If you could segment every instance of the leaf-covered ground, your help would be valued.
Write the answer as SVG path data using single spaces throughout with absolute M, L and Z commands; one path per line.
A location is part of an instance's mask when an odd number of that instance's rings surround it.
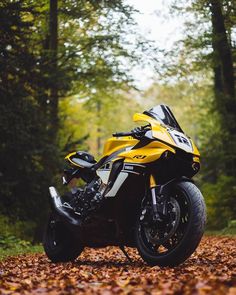
M 72 263 L 64 263 L 56 264 L 50 263 L 44 254 L 30 254 L 13 257 L 9 257 L 0 263 L 0 294 L 13 294 L 17 295 L 30 294 L 101 294 L 107 295 L 112 294 L 221 294 L 236 295 L 236 239 L 225 237 L 204 237 L 197 251 L 185 263 L 178 267 L 174 268 L 170 268 L 150 267 L 144 264 L 133 249 L 127 249 L 134 262 L 129 263 L 120 250 L 116 247 L 108 247 L 104 249 L 86 249 L 76 262 Z

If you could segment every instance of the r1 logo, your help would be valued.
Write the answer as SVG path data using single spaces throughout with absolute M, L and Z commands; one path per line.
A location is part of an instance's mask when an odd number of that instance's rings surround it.
M 143 159 L 147 156 L 143 155 L 136 155 L 132 158 L 141 159 Z

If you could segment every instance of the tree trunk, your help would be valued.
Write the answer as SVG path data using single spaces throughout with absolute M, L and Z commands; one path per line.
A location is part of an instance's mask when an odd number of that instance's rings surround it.
M 236 146 L 236 109 L 235 86 L 232 52 L 232 48 L 227 33 L 225 25 L 225 21 L 222 9 L 222 4 L 221 0 L 209 0 L 212 22 L 212 40 L 214 59 L 214 63 L 213 67 L 214 73 L 214 84 L 216 105 L 221 118 L 222 140 L 222 147 L 224 150 L 225 173 L 229 176 L 235 176 L 236 172 L 236 152 L 235 154 Z
M 212 15 L 213 36 L 213 40 L 214 48 L 217 52 L 218 57 L 219 55 L 220 62 L 222 69 L 224 93 L 228 96 L 233 97 L 235 96 L 234 75 L 233 67 L 233 63 L 230 43 L 229 43 L 226 31 L 222 9 L 220 0 L 210 0 L 210 7 Z
M 49 46 L 51 62 L 51 73 L 54 78 L 54 81 L 51 81 L 50 98 L 50 106 L 51 126 L 52 139 L 54 139 L 55 141 L 56 137 L 59 123 L 58 122 L 58 97 L 57 76 L 57 62 L 58 40 L 58 1 L 56 0 L 50 0 L 50 5 L 49 26 L 49 36 L 50 34 L 49 42 Z
M 98 121 L 97 126 L 97 153 L 100 154 L 101 148 L 101 135 L 100 120 L 101 104 L 101 102 L 99 101 L 97 101 L 97 117 Z

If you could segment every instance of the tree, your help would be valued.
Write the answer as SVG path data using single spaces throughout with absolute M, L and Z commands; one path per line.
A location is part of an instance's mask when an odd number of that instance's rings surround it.
M 233 218 L 235 215 L 232 205 L 235 199 L 235 193 L 233 185 L 228 185 L 235 182 L 236 168 L 236 138 L 235 134 L 236 128 L 236 110 L 235 81 L 234 72 L 235 56 L 233 43 L 234 39 L 233 30 L 236 26 L 235 15 L 235 3 L 230 1 L 218 0 L 195 0 L 186 2 L 180 1 L 176 2 L 178 12 L 189 15 L 189 19 L 194 20 L 186 22 L 186 38 L 182 41 L 181 48 L 187 58 L 187 63 L 183 57 L 180 69 L 183 69 L 180 74 L 191 76 L 195 79 L 199 76 L 207 71 L 209 84 L 212 88 L 212 93 L 209 92 L 209 96 L 205 98 L 205 103 L 203 106 L 207 111 L 198 123 L 202 128 L 200 139 L 200 150 L 202 151 L 203 163 L 202 183 L 204 191 L 206 194 L 210 212 L 209 218 L 211 225 L 224 226 L 228 223 L 226 219 L 220 223 L 215 219 L 217 215 L 218 210 L 216 205 L 220 200 L 219 196 L 225 199 L 223 211 L 228 218 Z M 228 184 L 227 193 L 224 191 Z M 191 69 L 190 74 L 187 70 Z
M 217 0 L 210 0 L 209 3 L 211 13 L 212 27 L 212 43 L 214 62 L 214 84 L 216 104 L 222 119 L 222 127 L 227 137 L 232 144 L 229 144 L 225 151 L 226 155 L 225 160 L 225 166 L 227 175 L 232 176 L 236 176 L 236 156 L 235 152 L 236 146 L 236 139 L 235 135 L 236 129 L 236 107 L 235 86 L 235 82 L 232 53 L 232 47 L 226 30 L 225 19 L 223 13 L 223 9 L 221 1 Z
M 10 216 L 12 220 L 33 220 L 39 222 L 45 215 L 47 206 L 46 203 L 47 197 L 46 188 L 51 177 L 50 170 L 44 171 L 44 155 L 50 148 L 44 143 L 48 143 L 47 134 L 43 122 L 47 125 L 39 104 L 35 98 L 35 88 L 34 79 L 37 75 L 37 60 L 30 50 L 30 40 L 32 21 L 25 19 L 22 15 L 31 14 L 33 10 L 33 6 L 26 6 L 20 1 L 5 1 L 0 3 L 0 15 L 2 23 L 0 30 L 0 95 L 1 99 L 0 110 L 0 136 L 1 140 L 0 147 L 1 175 L 0 179 L 1 183 L 0 193 L 1 213 Z
M 49 27 L 49 33 L 50 31 L 49 38 L 49 47 L 50 55 L 51 69 L 53 73 L 57 73 L 57 62 L 58 40 L 58 1 L 56 0 L 50 0 L 50 6 Z M 54 143 L 57 135 L 59 125 L 58 112 L 58 99 L 57 80 L 55 79 L 54 85 L 51 86 L 50 91 L 50 100 L 49 100 L 51 108 L 50 117 L 51 115 L 51 130 L 53 140 L 54 138 Z
M 9 216 L 15 220 L 20 219 L 33 222 L 41 232 L 48 208 L 48 186 L 57 182 L 59 171 L 62 165 L 61 152 L 65 153 L 77 144 L 85 147 L 85 141 L 88 137 L 86 130 L 79 132 L 74 127 L 72 131 L 63 130 L 63 111 L 59 109 L 59 104 L 63 107 L 63 100 L 69 97 L 69 105 L 75 102 L 70 97 L 75 97 L 91 106 L 91 110 L 86 112 L 96 117 L 97 102 L 101 102 L 101 114 L 113 104 L 114 106 L 118 89 L 129 89 L 132 78 L 129 74 L 129 70 L 134 63 L 140 60 L 139 53 L 135 56 L 134 52 L 139 48 L 149 49 L 148 44 L 143 45 L 139 40 L 133 46 L 127 38 L 127 28 L 131 28 L 133 24 L 132 16 L 133 8 L 120 1 L 96 1 L 88 0 L 84 1 L 58 0 L 15 0 L 0 2 L 0 10 L 1 24 L 0 31 L 0 90 L 1 94 L 0 119 L 0 158 L 2 165 L 0 169 L 0 179 L 1 183 L 0 192 L 1 213 Z M 85 108 L 77 116 L 85 114 Z

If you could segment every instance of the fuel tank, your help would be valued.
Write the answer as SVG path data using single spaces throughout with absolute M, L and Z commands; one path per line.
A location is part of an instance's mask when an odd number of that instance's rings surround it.
M 126 137 L 121 137 L 123 138 L 115 137 L 111 138 L 107 140 L 104 146 L 103 155 L 103 156 L 107 156 L 121 149 L 130 147 L 131 148 L 139 142 L 139 140 L 133 138 L 133 137 L 128 136 Z

